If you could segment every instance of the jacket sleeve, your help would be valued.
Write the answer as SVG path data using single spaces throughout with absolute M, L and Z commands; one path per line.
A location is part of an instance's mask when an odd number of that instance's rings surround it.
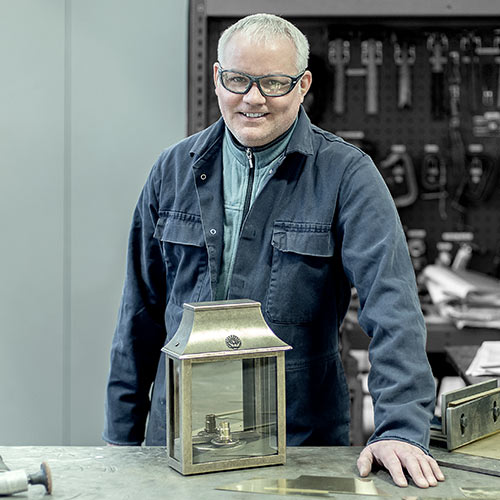
M 134 213 L 129 237 L 125 280 L 116 329 L 112 340 L 110 366 L 105 405 L 105 425 L 102 438 L 109 443 L 123 445 L 140 445 L 144 440 L 146 419 L 150 408 L 150 389 L 155 377 L 161 352 L 166 336 L 164 321 L 164 313 L 166 301 L 165 269 L 159 241 L 153 237 L 158 216 L 158 163 L 154 167 L 142 192 Z
M 370 158 L 364 155 L 346 169 L 339 195 L 339 224 L 342 241 L 342 258 L 345 271 L 352 284 L 356 287 L 360 300 L 358 315 L 360 325 L 371 338 L 369 353 L 371 365 L 368 384 L 374 405 L 375 429 L 368 443 L 383 439 L 395 439 L 413 443 L 428 453 L 430 422 L 434 412 L 435 394 L 435 384 L 425 350 L 426 330 L 406 241 L 396 208 L 385 183 Z

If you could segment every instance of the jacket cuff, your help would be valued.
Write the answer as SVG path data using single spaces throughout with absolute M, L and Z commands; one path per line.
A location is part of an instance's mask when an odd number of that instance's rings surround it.
M 409 439 L 400 437 L 401 436 L 391 436 L 375 437 L 373 436 L 368 440 L 367 445 L 369 445 L 376 442 L 387 440 L 395 440 L 407 443 L 419 448 L 420 449 L 426 454 L 430 456 L 431 456 L 429 449 L 418 443 Z
M 118 446 L 139 446 L 143 443 L 139 442 L 121 442 L 111 439 L 110 439 L 103 433 L 101 436 L 102 440 L 111 445 Z

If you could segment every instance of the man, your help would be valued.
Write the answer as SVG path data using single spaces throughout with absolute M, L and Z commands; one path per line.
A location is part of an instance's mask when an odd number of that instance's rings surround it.
M 369 383 L 375 410 L 375 431 L 358 460 L 359 473 L 366 477 L 375 461 L 388 469 L 397 485 L 406 486 L 404 467 L 419 487 L 433 486 L 444 478 L 435 461 L 427 453 L 430 420 L 434 403 L 434 383 L 425 353 L 425 329 L 403 232 L 396 210 L 385 185 L 368 155 L 336 136 L 311 125 L 301 105 L 313 79 L 307 67 L 309 49 L 307 39 L 293 25 L 276 16 L 259 14 L 242 19 L 223 33 L 219 41 L 218 60 L 213 67 L 213 78 L 222 118 L 212 126 L 164 151 L 152 170 L 136 209 L 130 237 L 127 275 L 112 351 L 104 439 L 113 444 L 141 444 L 149 411 L 146 445 L 165 444 L 165 373 L 159 350 L 174 334 L 181 319 L 183 303 L 219 299 L 251 298 L 261 302 L 264 317 L 275 333 L 294 348 L 286 356 L 287 404 L 287 441 L 289 445 L 348 445 L 349 417 L 349 395 L 338 352 L 338 329 L 349 305 L 351 284 L 356 287 L 360 298 L 360 324 L 372 338 L 370 346 L 371 368 Z M 154 381 L 150 407 L 149 395 Z

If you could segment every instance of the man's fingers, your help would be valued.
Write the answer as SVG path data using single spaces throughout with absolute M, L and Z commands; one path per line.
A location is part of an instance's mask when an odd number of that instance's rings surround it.
M 384 467 L 388 470 L 395 484 L 400 487 L 407 487 L 408 483 L 402 467 L 401 462 L 397 455 L 391 451 L 392 452 L 382 454 L 379 458 Z
M 433 458 L 429 456 L 425 456 L 422 462 L 421 466 L 422 472 L 427 480 L 430 486 L 436 486 L 438 481 L 444 481 L 445 478 L 437 463 Z
M 373 455 L 369 448 L 364 448 L 360 454 L 358 458 L 357 463 L 358 470 L 361 476 L 362 477 L 366 477 L 370 472 L 372 468 L 373 462 Z
M 435 459 L 431 458 L 433 457 L 428 457 L 430 466 L 434 475 L 434 477 L 436 477 L 438 481 L 445 481 L 445 477 L 438 464 Z
M 417 486 L 421 488 L 426 488 L 436 486 L 438 481 L 444 481 L 444 476 L 433 458 L 424 454 L 417 453 L 416 455 L 411 454 L 407 455 L 401 455 L 400 458 L 402 463 L 406 468 L 411 477 Z
M 423 474 L 429 485 L 430 486 L 436 486 L 438 481 L 436 476 L 431 465 L 433 460 L 429 457 L 426 456 L 421 462 L 421 469 Z
M 437 483 L 436 479 L 433 477 L 431 469 L 429 465 L 425 459 L 419 459 L 416 457 L 412 457 L 405 465 L 406 468 L 409 474 L 417 486 L 421 488 L 427 488 L 430 486 L 435 486 Z

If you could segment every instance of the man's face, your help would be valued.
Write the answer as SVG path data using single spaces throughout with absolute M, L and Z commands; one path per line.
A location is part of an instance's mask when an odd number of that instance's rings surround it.
M 214 76 L 215 90 L 222 115 L 226 125 L 242 145 L 250 147 L 262 146 L 268 144 L 288 130 L 293 123 L 298 113 L 300 105 L 311 84 L 311 75 L 309 71 L 304 74 L 301 80 L 289 94 L 278 97 L 264 97 L 254 83 L 247 94 L 234 94 L 224 88 L 219 80 L 218 75 L 219 63 L 214 63 Z M 221 62 L 222 68 L 246 73 L 252 76 L 261 76 L 269 74 L 282 74 L 294 76 L 298 73 L 296 65 L 296 51 L 293 42 L 286 38 L 281 38 L 265 43 L 256 43 L 249 41 L 243 34 L 235 33 L 227 44 Z

